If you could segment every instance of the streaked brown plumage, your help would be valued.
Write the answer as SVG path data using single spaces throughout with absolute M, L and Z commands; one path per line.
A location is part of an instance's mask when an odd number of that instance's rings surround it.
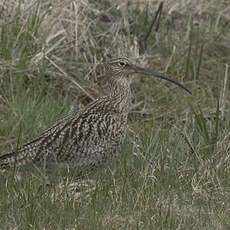
M 120 151 L 120 146 L 124 139 L 127 127 L 127 119 L 130 106 L 131 93 L 130 86 L 133 74 L 137 73 L 141 73 L 146 75 L 150 75 L 170 81 L 176 84 L 190 93 L 185 87 L 171 79 L 158 73 L 134 65 L 126 58 L 119 58 L 106 63 L 97 65 L 97 70 L 105 76 L 109 84 L 110 90 L 109 95 L 97 99 L 81 110 L 73 113 L 57 121 L 53 126 L 42 133 L 39 137 L 24 145 L 16 151 L 0 156 L 0 168 L 7 168 L 15 165 L 20 166 L 31 163 L 34 164 L 45 162 L 47 167 L 54 164 L 59 163 L 66 162 L 72 166 L 77 174 L 83 174 L 104 162 L 105 162 Z

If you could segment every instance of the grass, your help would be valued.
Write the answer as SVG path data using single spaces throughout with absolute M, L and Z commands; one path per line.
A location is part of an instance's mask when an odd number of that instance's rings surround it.
M 139 38 L 146 33 L 158 4 L 149 4 L 138 1 L 113 2 L 108 0 L 98 1 L 65 1 L 37 1 L 31 6 L 21 0 L 8 13 L 7 8 L 1 8 L 0 29 L 0 153 L 4 153 L 35 137 L 58 119 L 87 104 L 94 98 L 102 95 L 106 90 L 86 80 L 84 76 L 93 77 L 89 72 L 98 62 L 108 60 L 113 57 L 127 56 L 142 65 L 160 72 L 165 72 L 185 85 L 193 92 L 192 96 L 170 83 L 144 77 L 138 77 L 133 84 L 133 104 L 129 119 L 129 131 L 120 155 L 108 166 L 100 169 L 82 181 L 69 177 L 46 178 L 29 172 L 15 177 L 14 170 L 0 172 L 0 229 L 230 229 L 230 217 L 230 166 L 229 127 L 230 121 L 229 100 L 229 46 L 230 26 L 225 1 L 200 1 L 197 5 L 191 1 L 183 5 L 179 1 L 164 1 L 164 8 L 160 23 L 159 42 L 155 40 L 154 31 L 148 41 L 147 51 L 140 55 Z

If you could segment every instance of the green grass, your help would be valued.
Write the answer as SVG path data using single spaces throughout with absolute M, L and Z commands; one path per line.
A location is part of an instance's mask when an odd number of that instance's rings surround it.
M 165 1 L 160 25 L 159 42 L 155 40 L 154 32 L 149 39 L 146 53 L 139 55 L 138 35 L 144 34 L 150 24 L 157 5 L 146 5 L 140 1 L 122 3 L 104 0 L 100 1 L 77 2 L 63 1 L 55 4 L 51 1 L 39 1 L 27 10 L 23 2 L 11 12 L 10 18 L 4 17 L 0 18 L 0 155 L 35 137 L 60 118 L 88 104 L 92 99 L 101 95 L 106 89 L 102 89 L 83 78 L 86 74 L 90 80 L 94 75 L 88 73 L 98 62 L 121 56 L 127 56 L 142 65 L 168 74 L 185 85 L 193 92 L 192 97 L 181 89 L 167 82 L 140 76 L 133 82 L 133 104 L 129 119 L 129 131 L 120 155 L 107 166 L 98 170 L 87 178 L 80 180 L 70 177 L 47 177 L 28 171 L 15 176 L 14 170 L 0 171 L 0 229 L 203 229 L 229 229 L 230 225 L 230 158 L 229 135 L 230 131 L 229 88 L 229 44 L 230 30 L 229 15 L 224 13 L 225 3 L 212 0 L 206 8 L 190 3 L 181 8 L 173 1 Z M 202 13 L 197 14 L 202 7 Z M 175 7 L 174 12 L 169 10 Z

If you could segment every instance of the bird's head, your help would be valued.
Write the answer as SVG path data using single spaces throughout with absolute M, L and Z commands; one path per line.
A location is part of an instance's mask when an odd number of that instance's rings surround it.
M 133 74 L 137 74 L 138 73 L 140 74 L 152 76 L 166 80 L 173 83 L 187 91 L 187 92 L 191 94 L 191 91 L 186 88 L 181 84 L 171 78 L 167 76 L 151 70 L 134 65 L 128 58 L 116 58 L 118 59 L 114 59 L 107 63 L 101 64 L 99 64 L 96 68 L 101 74 L 107 78 L 112 79 L 121 78 L 130 79 L 130 75 L 132 77 Z

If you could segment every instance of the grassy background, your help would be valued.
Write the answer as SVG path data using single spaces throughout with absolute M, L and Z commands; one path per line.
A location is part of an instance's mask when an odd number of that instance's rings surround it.
M 170 0 L 164 1 L 164 7 L 160 24 L 159 40 L 156 40 L 154 30 L 149 38 L 147 49 L 144 53 L 140 47 L 140 42 L 150 25 L 160 1 L 135 1 L 83 0 L 79 1 L 61 0 L 31 1 L 1 0 L 0 5 L 0 153 L 2 154 L 35 137 L 58 119 L 87 104 L 95 98 L 106 92 L 90 80 L 93 76 L 90 72 L 96 63 L 120 56 L 127 56 L 141 65 L 160 72 L 164 72 L 185 85 L 193 92 L 192 97 L 179 88 L 167 82 L 145 77 L 138 77 L 133 84 L 133 103 L 129 118 L 130 129 L 119 157 L 108 166 L 99 170 L 84 180 L 77 181 L 72 178 L 60 178 L 47 185 L 47 179 L 29 173 L 18 179 L 12 170 L 0 173 L 0 229 L 230 229 L 230 122 L 229 99 L 230 18 L 228 1 L 212 0 L 194 1 Z

